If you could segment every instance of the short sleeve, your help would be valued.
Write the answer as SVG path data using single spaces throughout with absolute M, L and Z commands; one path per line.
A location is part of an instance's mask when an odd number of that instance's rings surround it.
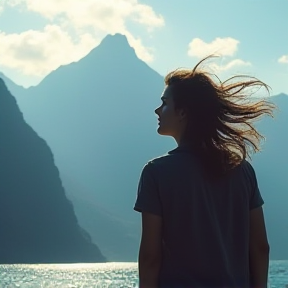
M 248 164 L 249 177 L 251 180 L 251 193 L 249 202 L 249 206 L 250 210 L 257 208 L 263 205 L 264 203 L 263 199 L 260 192 L 258 185 L 256 174 L 252 166 L 249 162 L 247 162 Z
M 145 165 L 142 171 L 139 182 L 138 187 L 137 198 L 134 206 L 134 210 L 140 212 L 146 212 L 157 215 L 162 216 L 162 207 L 157 183 L 155 175 L 153 170 L 153 166 L 150 162 Z

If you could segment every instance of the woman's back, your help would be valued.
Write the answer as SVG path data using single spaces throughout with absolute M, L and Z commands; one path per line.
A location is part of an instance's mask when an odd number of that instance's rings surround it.
M 190 150 L 184 147 L 179 147 L 164 156 L 152 160 L 144 167 L 140 182 L 137 201 L 134 210 L 153 213 L 162 217 L 163 221 L 163 253 L 161 269 L 159 277 L 161 286 L 166 287 L 209 287 L 249 287 L 249 211 L 264 204 L 257 186 L 257 181 L 252 166 L 245 160 L 225 176 L 212 182 L 208 181 L 200 161 Z

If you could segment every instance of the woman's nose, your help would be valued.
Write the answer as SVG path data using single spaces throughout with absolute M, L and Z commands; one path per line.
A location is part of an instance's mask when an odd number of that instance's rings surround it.
M 155 115 L 156 113 L 159 117 L 160 112 L 159 114 L 160 110 L 160 107 L 159 107 L 157 108 L 156 108 L 154 112 L 155 112 Z

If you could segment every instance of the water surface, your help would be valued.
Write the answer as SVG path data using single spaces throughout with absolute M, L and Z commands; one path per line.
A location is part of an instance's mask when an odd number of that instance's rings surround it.
M 22 264 L 8 265 L 0 265 L 0 288 L 10 288 L 21 287 L 26 288 L 31 287 L 60 288 L 94 288 L 134 288 L 138 287 L 137 263 L 123 263 L 118 262 L 114 263 L 103 263 L 87 264 L 83 263 L 75 264 L 49 264 L 27 265 Z M 269 283 L 271 288 L 288 288 L 288 261 L 271 261 L 270 264 Z

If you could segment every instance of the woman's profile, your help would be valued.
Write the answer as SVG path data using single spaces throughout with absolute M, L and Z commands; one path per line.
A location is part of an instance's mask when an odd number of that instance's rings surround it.
M 223 82 L 200 67 L 210 57 L 206 57 L 197 64 L 194 69 L 178 69 L 171 72 L 165 77 L 165 88 L 161 98 L 163 104 L 155 110 L 159 121 L 158 134 L 174 137 L 178 147 L 164 155 L 147 162 L 142 171 L 139 183 L 137 197 L 134 209 L 142 214 L 142 233 L 138 259 L 139 271 L 139 288 L 184 287 L 210 288 L 223 287 L 267 287 L 269 255 L 269 244 L 267 238 L 262 206 L 264 202 L 259 190 L 254 169 L 246 159 L 253 152 L 260 150 L 260 141 L 263 137 L 255 128 L 252 122 L 265 114 L 272 116 L 274 105 L 265 100 L 250 101 L 251 91 L 262 87 L 269 92 L 269 86 L 254 77 L 235 76 Z

